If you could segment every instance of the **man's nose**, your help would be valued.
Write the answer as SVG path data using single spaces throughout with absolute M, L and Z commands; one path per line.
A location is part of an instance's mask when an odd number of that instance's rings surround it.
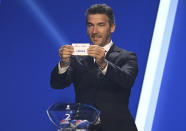
M 94 26 L 93 31 L 94 34 L 97 33 L 97 28 L 98 27 Z

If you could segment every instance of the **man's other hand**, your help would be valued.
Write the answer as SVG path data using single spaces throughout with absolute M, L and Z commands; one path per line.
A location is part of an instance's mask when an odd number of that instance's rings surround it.
M 95 58 L 96 63 L 99 65 L 102 70 L 106 67 L 107 63 L 105 59 L 105 51 L 103 47 L 96 45 L 91 45 L 88 49 L 88 55 L 93 57 L 94 58 Z
M 59 50 L 59 55 L 61 60 L 60 63 L 61 67 L 63 67 L 68 66 L 70 62 L 70 58 L 72 54 L 74 51 L 74 50 L 73 46 L 69 45 L 63 45 L 65 46 L 61 46 L 61 48 Z

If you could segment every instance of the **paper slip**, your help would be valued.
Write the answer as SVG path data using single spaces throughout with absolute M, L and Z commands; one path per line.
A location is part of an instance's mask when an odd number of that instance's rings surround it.
M 74 51 L 72 55 L 88 55 L 87 50 L 89 48 L 90 44 L 88 43 L 72 43 L 73 48 L 74 46 Z

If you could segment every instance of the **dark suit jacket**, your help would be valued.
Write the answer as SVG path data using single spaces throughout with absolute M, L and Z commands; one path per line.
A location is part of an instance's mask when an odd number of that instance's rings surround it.
M 113 45 L 107 53 L 106 58 L 108 62 L 108 66 L 107 71 L 105 75 L 103 75 L 97 64 L 95 64 L 92 57 L 88 56 L 71 56 L 71 63 L 67 71 L 63 74 L 58 74 L 58 66 L 56 65 L 51 74 L 51 87 L 57 89 L 61 89 L 66 87 L 73 83 L 74 85 L 76 97 L 76 101 L 81 103 L 90 104 L 97 108 L 101 111 L 101 120 L 103 125 L 102 128 L 103 131 L 135 131 L 137 130 L 132 117 L 128 109 L 128 105 L 131 88 L 134 82 L 137 75 L 138 70 L 137 59 L 135 53 L 129 52 L 121 49 L 114 45 Z

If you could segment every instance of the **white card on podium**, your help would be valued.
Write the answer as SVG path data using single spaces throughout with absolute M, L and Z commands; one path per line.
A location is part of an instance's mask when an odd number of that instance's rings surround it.
M 88 43 L 72 43 L 73 48 L 74 46 L 74 51 L 72 55 L 88 55 L 87 50 L 89 48 L 90 44 Z

